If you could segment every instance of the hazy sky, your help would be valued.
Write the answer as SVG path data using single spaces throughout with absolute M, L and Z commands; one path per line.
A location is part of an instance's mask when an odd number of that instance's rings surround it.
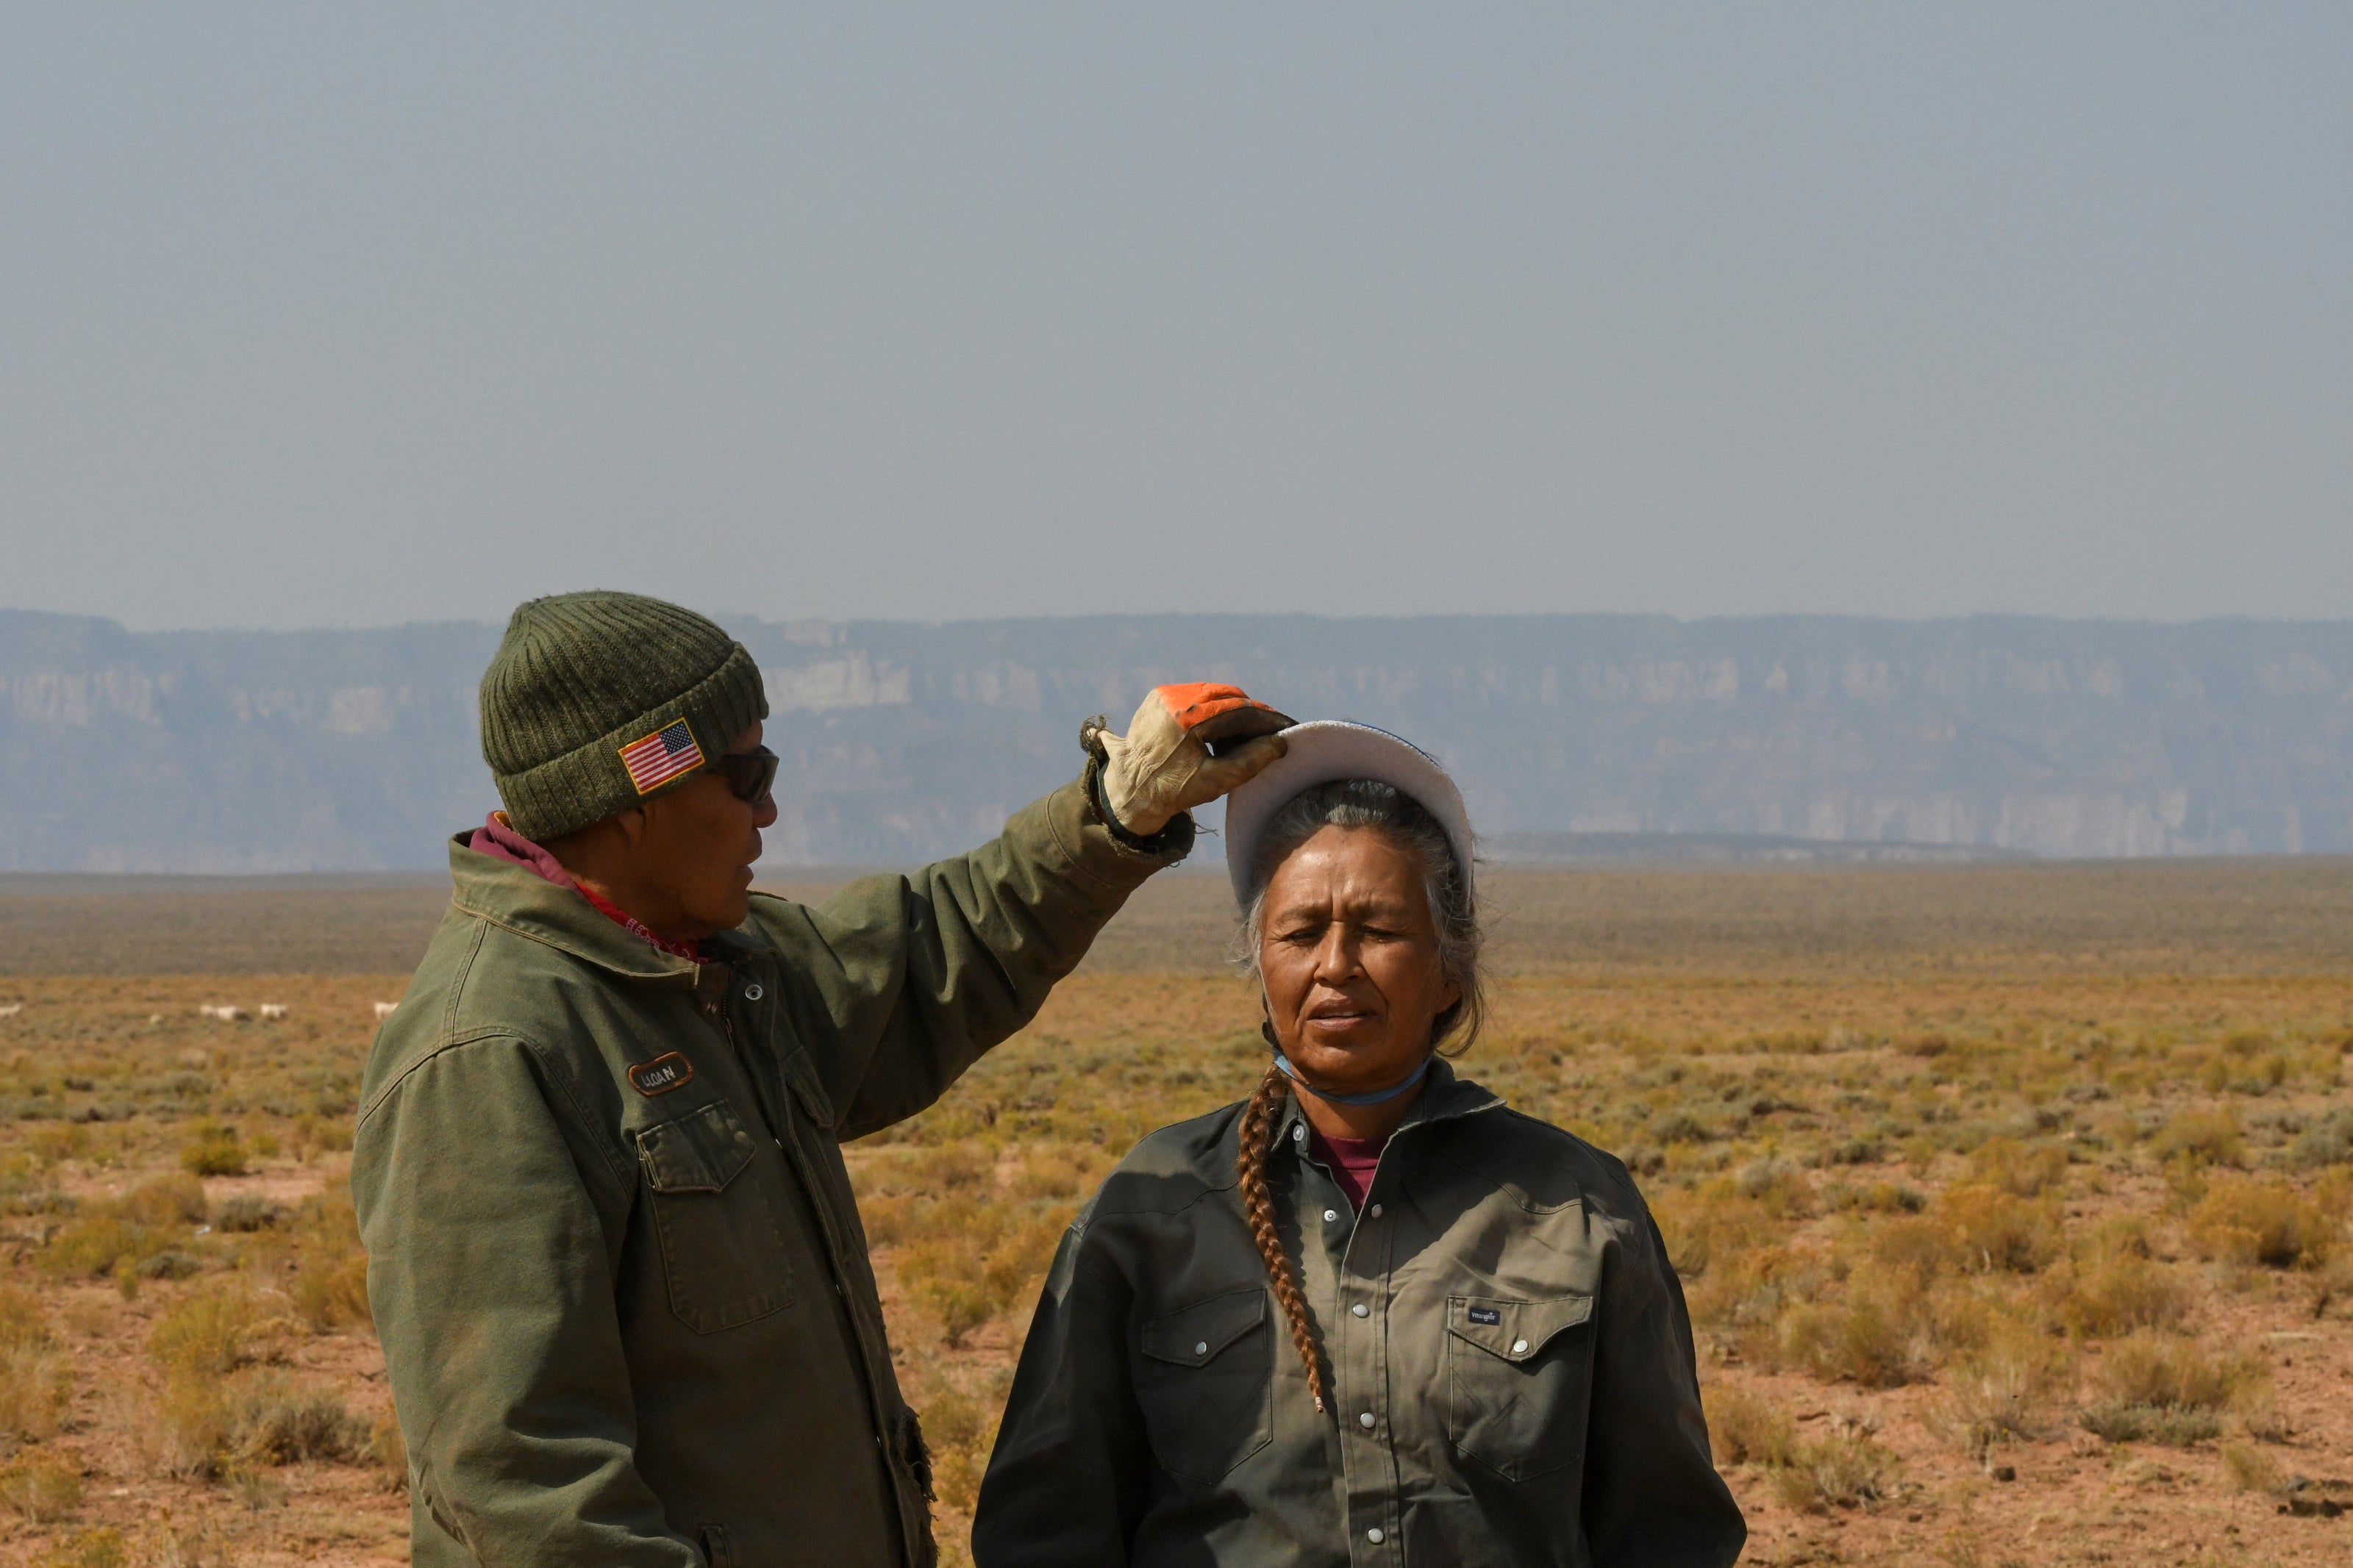
M 634 586 L 729 614 L 938 618 L 1107 610 L 1557 611 L 2353 616 L 2353 5 L 1351 6 L 104 6 L 0 5 L 0 605 L 96 612 L 141 626 L 328 625 L 499 616 L 520 596 L 582 585 Z

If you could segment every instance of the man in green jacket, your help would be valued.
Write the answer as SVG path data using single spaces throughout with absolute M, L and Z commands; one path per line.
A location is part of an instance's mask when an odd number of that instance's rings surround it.
M 649 598 L 599 592 L 533 601 L 519 607 L 481 687 L 483 746 L 506 809 L 452 844 L 453 904 L 374 1049 L 365 1073 L 352 1175 L 374 1309 L 411 1464 L 413 1561 L 419 1564 L 919 1565 L 930 1562 L 928 1468 L 919 1430 L 896 1385 L 866 1244 L 838 1144 L 921 1111 L 989 1047 L 1024 1026 L 1134 887 L 1190 847 L 1189 807 L 1215 798 L 1281 752 L 1271 737 L 1213 758 L 1200 737 L 1280 724 L 1229 688 L 1161 688 L 1124 737 L 1091 726 L 1082 777 L 1021 810 L 995 842 L 913 875 L 864 879 L 815 908 L 748 892 L 776 761 L 759 745 L 766 704 L 751 655 L 702 616 Z

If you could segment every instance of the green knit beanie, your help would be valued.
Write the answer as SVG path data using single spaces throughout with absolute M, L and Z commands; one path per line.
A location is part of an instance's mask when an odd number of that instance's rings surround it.
M 556 838 L 623 811 L 691 775 L 701 761 L 720 755 L 768 711 L 760 674 L 751 654 L 712 621 L 682 607 L 639 595 L 594 590 L 534 599 L 517 607 L 480 688 L 482 750 L 514 830 L 535 842 Z

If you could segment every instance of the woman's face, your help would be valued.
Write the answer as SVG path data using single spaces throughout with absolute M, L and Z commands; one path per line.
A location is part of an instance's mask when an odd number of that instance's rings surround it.
M 1438 942 L 1419 862 L 1381 829 L 1326 826 L 1282 862 L 1268 883 L 1261 912 L 1258 955 L 1271 1021 L 1284 1053 L 1315 1085 L 1338 1094 L 1385 1089 L 1408 1075 L 1429 1051 L 1435 1017 L 1460 1000 L 1461 993 L 1440 972 Z

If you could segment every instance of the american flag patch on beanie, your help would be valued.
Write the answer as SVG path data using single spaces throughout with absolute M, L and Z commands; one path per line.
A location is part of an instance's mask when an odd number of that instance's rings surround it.
M 638 795 L 646 795 L 674 779 L 702 765 L 706 760 L 685 718 L 680 718 L 659 731 L 619 749 L 619 755 Z

